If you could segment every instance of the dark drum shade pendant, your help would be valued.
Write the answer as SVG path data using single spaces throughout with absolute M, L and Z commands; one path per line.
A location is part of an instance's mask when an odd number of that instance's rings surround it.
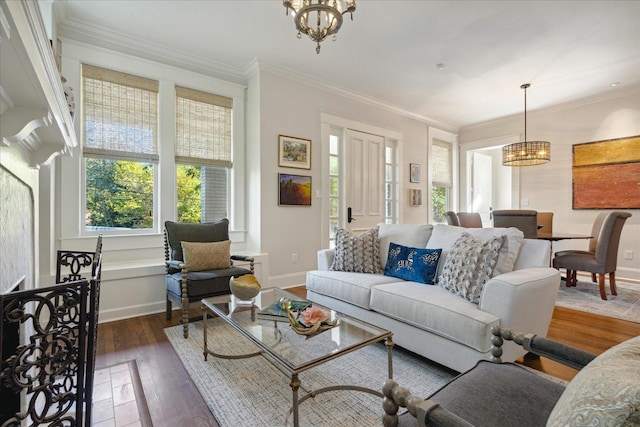
M 520 86 L 524 91 L 524 125 L 524 142 L 519 142 L 507 145 L 502 148 L 503 166 L 528 166 L 544 164 L 550 161 L 550 143 L 546 141 L 527 141 L 527 134 L 526 98 L 526 90 L 531 85 L 527 83 Z

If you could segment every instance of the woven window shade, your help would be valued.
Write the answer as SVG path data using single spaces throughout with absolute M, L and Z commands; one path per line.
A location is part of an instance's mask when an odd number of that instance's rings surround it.
M 159 82 L 149 79 L 85 64 L 82 67 L 83 85 L 82 89 L 84 126 L 83 141 L 83 154 L 90 157 L 124 160 L 143 160 L 153 162 L 158 162 L 158 100 Z
M 214 165 L 232 167 L 231 154 L 232 142 L 231 133 L 233 99 L 177 86 L 176 87 L 176 162 L 185 164 L 204 165 Z
M 434 141 L 432 147 L 432 162 L 431 162 L 433 170 L 432 177 L 432 185 L 440 187 L 452 187 L 452 146 L 448 143 L 440 141 Z

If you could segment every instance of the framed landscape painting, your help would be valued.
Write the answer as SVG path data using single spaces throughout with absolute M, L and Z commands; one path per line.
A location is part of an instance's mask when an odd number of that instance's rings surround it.
M 312 183 L 311 176 L 307 176 L 286 174 L 278 174 L 279 192 L 278 204 L 281 206 L 311 206 L 311 201 Z
M 573 182 L 573 209 L 640 209 L 640 136 L 630 137 L 573 145 L 573 164 L 572 168 Z
M 311 170 L 311 140 L 305 139 L 282 135 L 279 135 L 279 159 L 278 166 L 283 167 L 305 169 Z

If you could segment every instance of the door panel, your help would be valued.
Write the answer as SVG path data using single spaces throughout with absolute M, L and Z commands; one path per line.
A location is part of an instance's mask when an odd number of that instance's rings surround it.
M 345 188 L 345 208 L 351 208 L 352 221 L 345 224 L 345 228 L 357 233 L 365 231 L 384 221 L 383 207 L 384 197 L 384 138 L 348 129 L 345 154 Z

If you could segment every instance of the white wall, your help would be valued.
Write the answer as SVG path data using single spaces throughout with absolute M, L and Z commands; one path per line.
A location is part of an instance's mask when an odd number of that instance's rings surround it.
M 428 124 L 368 103 L 362 102 L 323 87 L 281 75 L 274 71 L 261 69 L 259 78 L 255 77 L 250 81 L 248 92 L 251 98 L 257 95 L 255 85 L 259 85 L 260 108 L 258 117 L 248 114 L 248 121 L 260 121 L 259 142 L 250 140 L 255 137 L 251 131 L 247 144 L 250 151 L 259 146 L 260 154 L 257 164 L 248 164 L 247 170 L 260 169 L 260 210 L 261 226 L 259 230 L 249 230 L 249 241 L 260 241 L 260 251 L 270 253 L 270 280 L 278 286 L 303 284 L 306 271 L 316 268 L 316 251 L 322 247 L 321 222 L 321 199 L 315 197 L 315 190 L 321 190 L 323 198 L 327 196 L 327 189 L 323 187 L 321 144 L 321 114 L 325 113 L 396 132 L 402 135 L 400 183 L 401 212 L 400 223 L 428 222 L 427 205 L 424 199 L 427 193 L 427 130 Z M 277 177 L 278 173 L 295 173 L 312 177 L 313 194 L 311 207 L 278 207 Z M 278 138 L 280 134 L 312 139 L 311 170 L 278 168 Z M 409 208 L 407 199 L 409 186 L 408 163 L 421 163 L 423 180 L 420 184 L 410 184 L 411 188 L 421 188 L 423 192 L 423 206 Z M 291 263 L 291 253 L 298 253 L 298 263 Z M 253 101 L 249 100 L 247 104 L 252 105 Z M 248 123 L 250 129 L 254 123 Z
M 580 105 L 559 106 L 545 110 L 529 111 L 527 115 L 528 139 L 551 141 L 551 161 L 545 165 L 519 168 L 520 180 L 520 200 L 528 199 L 528 206 L 519 205 L 524 209 L 528 208 L 540 211 L 554 211 L 554 231 L 572 233 L 589 233 L 594 219 L 600 210 L 572 210 L 572 145 L 588 142 L 640 135 L 640 93 L 628 93 L 614 99 L 586 102 Z M 620 244 L 616 277 L 640 280 L 640 210 L 626 210 L 634 215 L 625 222 Z M 467 127 L 460 130 L 459 135 L 461 146 L 479 141 L 522 132 L 523 128 L 522 114 Z M 585 241 L 561 241 L 554 244 L 554 251 L 572 248 L 583 249 L 587 246 Z M 623 255 L 625 250 L 633 250 L 633 260 L 625 260 Z

